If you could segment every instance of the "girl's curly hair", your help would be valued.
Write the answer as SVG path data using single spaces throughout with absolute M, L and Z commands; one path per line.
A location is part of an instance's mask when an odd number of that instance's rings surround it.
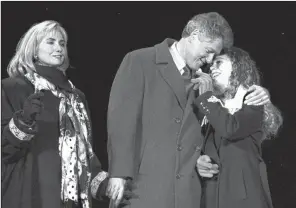
M 247 52 L 239 48 L 235 47 L 231 47 L 223 50 L 222 54 L 227 56 L 231 60 L 233 69 L 230 79 L 230 84 L 233 88 L 234 92 L 236 92 L 239 85 L 242 84 L 246 88 L 247 88 L 253 85 L 260 85 L 260 76 L 262 76 L 254 61 Z M 265 136 L 263 139 L 268 139 L 276 136 L 279 130 L 283 123 L 283 118 L 279 109 L 271 103 L 269 103 L 264 105 L 264 116 L 262 126 Z

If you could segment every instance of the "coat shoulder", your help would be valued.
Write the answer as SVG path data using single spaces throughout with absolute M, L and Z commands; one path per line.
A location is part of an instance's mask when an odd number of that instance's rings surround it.
M 2 81 L 1 81 L 3 86 L 8 88 L 13 87 L 16 85 L 20 85 L 24 86 L 28 84 L 28 82 L 26 82 L 24 78 L 20 76 L 16 76 L 18 77 L 10 77 L 2 79 Z
M 154 59 L 155 59 L 155 48 L 153 47 L 146 47 L 148 48 L 143 48 L 135 50 L 130 52 L 130 54 L 133 59 L 137 59 L 143 63 L 144 62 L 150 61 Z
M 34 91 L 34 88 L 32 84 L 23 77 L 21 76 L 17 76 L 19 77 L 12 77 L 6 78 L 1 80 L 1 85 L 2 89 L 8 93 L 13 92 L 11 93 L 26 92 L 30 92 Z
M 76 88 L 75 87 L 75 91 L 79 96 L 82 100 L 83 103 L 86 104 L 87 104 L 86 96 L 85 95 L 80 89 Z
M 76 88 L 75 89 L 75 90 L 79 96 L 80 96 L 84 99 L 85 99 L 85 95 L 80 89 Z

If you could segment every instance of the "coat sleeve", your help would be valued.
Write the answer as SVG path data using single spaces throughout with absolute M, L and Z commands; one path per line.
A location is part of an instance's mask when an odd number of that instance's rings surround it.
M 19 92 L 15 87 L 16 83 L 10 83 L 5 85 L 5 87 L 2 83 L 1 96 L 1 142 L 2 158 L 2 162 L 5 164 L 13 163 L 17 162 L 20 158 L 24 157 L 29 150 L 30 142 L 36 133 L 37 132 L 36 125 L 31 128 L 19 122 L 21 120 L 19 119 L 21 112 L 21 106 L 17 107 L 19 105 L 13 105 L 13 103 L 21 103 L 23 99 L 19 99 L 19 93 L 23 93 L 21 91 Z
M 100 161 L 95 153 L 94 148 L 93 150 L 94 154 L 90 162 L 91 172 L 90 191 L 93 198 L 100 200 L 102 200 L 105 195 L 106 190 L 108 181 L 108 173 L 102 170 L 101 162 Z M 88 116 L 91 127 L 92 131 L 93 129 L 91 120 L 91 115 L 88 103 L 86 98 L 84 94 L 78 89 L 76 89 L 76 90 L 85 106 L 86 111 Z M 91 135 L 91 145 L 93 149 L 93 138 Z
M 199 96 L 195 101 L 195 103 L 198 107 L 206 116 L 210 123 L 218 134 L 227 139 L 234 139 L 243 138 L 257 131 L 260 131 L 262 127 L 263 115 L 263 106 L 253 106 L 245 105 L 238 111 L 233 114 L 229 113 L 227 109 L 221 106 L 220 102 L 218 102 L 218 99 L 214 96 L 212 92 L 207 92 Z
M 111 90 L 108 108 L 107 124 L 108 126 L 108 145 L 109 171 L 110 177 L 128 177 L 133 178 L 133 174 L 135 166 L 134 158 L 135 154 L 135 142 L 140 123 L 140 119 L 144 92 L 144 75 L 140 61 L 132 51 L 125 56 L 115 77 Z
M 16 191 L 16 202 L 21 201 L 19 200 L 17 188 L 19 191 L 22 186 L 24 178 L 23 177 L 26 165 L 30 164 L 30 159 L 27 160 L 27 156 L 30 150 L 30 144 L 36 132 L 36 129 L 30 130 L 28 126 L 25 126 L 18 122 L 18 118 L 22 109 L 23 102 L 28 95 L 33 92 L 32 87 L 22 81 L 15 78 L 9 78 L 2 80 L 1 85 L 1 180 L 2 184 L 1 188 L 2 196 L 10 193 Z

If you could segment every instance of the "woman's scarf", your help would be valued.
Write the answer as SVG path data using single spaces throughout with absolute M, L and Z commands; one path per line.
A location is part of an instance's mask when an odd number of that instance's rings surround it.
M 59 154 L 61 158 L 61 170 L 62 174 L 61 181 L 61 200 L 64 202 L 71 200 L 77 203 L 80 199 L 83 208 L 90 208 L 91 199 L 89 199 L 89 188 L 91 177 L 90 162 L 94 155 L 91 144 L 91 135 L 92 135 L 90 122 L 87 113 L 85 106 L 79 96 L 75 91 L 74 85 L 69 81 L 72 88 L 72 93 L 60 90 L 53 84 L 36 73 L 28 73 L 24 76 L 35 86 L 35 93 L 41 90 L 50 90 L 56 97 L 60 98 L 59 111 L 59 125 L 60 129 L 59 144 Z

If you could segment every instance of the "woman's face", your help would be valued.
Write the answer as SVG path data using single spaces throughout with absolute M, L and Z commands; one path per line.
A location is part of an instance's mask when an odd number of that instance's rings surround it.
M 221 56 L 218 56 L 214 59 L 213 64 L 210 68 L 211 76 L 213 80 L 213 84 L 224 90 L 229 87 L 231 73 L 232 71 L 232 65 L 231 61 L 228 56 L 224 55 L 219 55 Z
M 51 32 L 45 36 L 40 43 L 38 48 L 37 51 L 38 62 L 43 65 L 50 66 L 58 66 L 62 65 L 65 59 L 66 51 L 66 43 L 61 33 L 59 32 Z

